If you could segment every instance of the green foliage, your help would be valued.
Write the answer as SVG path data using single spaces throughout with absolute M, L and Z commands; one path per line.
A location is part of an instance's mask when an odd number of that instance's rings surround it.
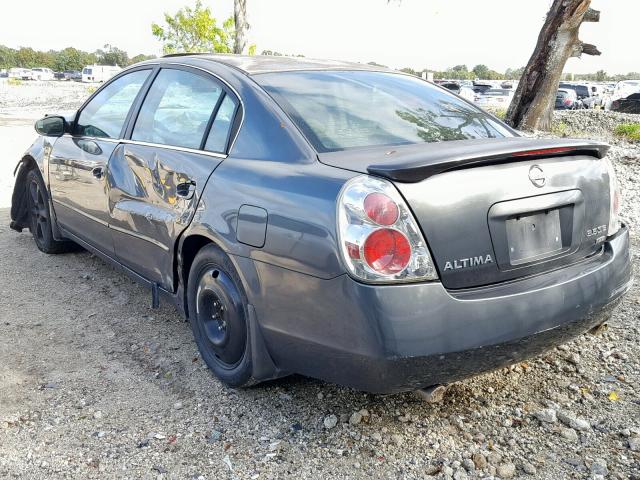
M 81 70 L 84 66 L 96 63 L 97 59 L 96 54 L 84 52 L 72 47 L 67 47 L 55 55 L 53 70 L 58 71 L 69 71 L 73 70 L 77 71 Z
M 626 124 L 620 124 L 615 128 L 614 132 L 617 136 L 633 141 L 640 141 L 640 123 L 630 123 Z
M 404 67 L 406 68 L 402 68 L 400 71 L 404 73 L 411 74 L 409 75 L 421 76 L 421 72 L 419 72 L 409 67 Z
M 151 55 L 139 54 L 130 59 L 130 64 L 133 64 L 148 60 L 151 60 L 157 58 L 156 55 Z
M 7 69 L 16 67 L 25 68 L 45 67 L 57 71 L 82 70 L 84 66 L 93 64 L 116 65 L 124 67 L 136 62 L 156 57 L 141 54 L 130 60 L 126 52 L 110 45 L 105 45 L 103 49 L 91 53 L 79 50 L 73 47 L 68 47 L 59 51 L 50 50 L 45 52 L 23 47 L 15 49 L 0 45 L 0 68 Z
M 8 85 L 14 86 L 18 86 L 22 85 L 22 81 L 20 79 L 16 78 L 9 78 L 7 81 Z
M 107 44 L 104 46 L 104 50 L 100 49 L 96 51 L 97 63 L 101 65 L 105 65 L 120 66 L 120 67 L 129 65 L 130 61 L 127 53 L 119 48 Z
M 525 67 L 522 67 L 514 69 L 509 68 L 505 71 L 504 78 L 510 80 L 519 80 L 522 75 L 523 75 Z
M 561 122 L 553 122 L 551 130 L 552 133 L 559 136 L 564 137 L 569 136 L 569 127 L 565 122 L 559 121 Z
M 15 57 L 17 52 L 13 49 L 0 45 L 0 68 L 5 69 L 11 68 L 16 65 L 16 61 Z
M 174 15 L 164 14 L 165 26 L 152 23 L 152 33 L 163 45 L 164 54 L 190 52 L 206 52 L 229 53 L 233 52 L 234 20 L 231 16 L 219 26 L 209 7 L 204 8 L 201 0 L 197 0 L 193 8 L 187 6 L 182 8 Z

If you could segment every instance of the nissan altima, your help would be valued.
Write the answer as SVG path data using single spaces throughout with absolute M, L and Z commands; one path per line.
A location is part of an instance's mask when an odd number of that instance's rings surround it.
M 532 357 L 604 322 L 632 282 L 628 229 L 619 217 L 620 195 L 606 144 L 582 140 L 528 139 L 467 101 L 417 77 L 369 65 L 277 57 L 183 55 L 137 63 L 106 82 L 73 115 L 48 115 L 35 124 L 39 136 L 18 163 L 11 212 L 13 230 L 29 229 L 38 249 L 49 254 L 68 252 L 76 244 L 115 264 L 149 289 L 152 307 L 165 298 L 189 321 L 202 358 L 219 379 L 234 388 L 296 373 L 372 392 L 391 393 L 444 384 Z

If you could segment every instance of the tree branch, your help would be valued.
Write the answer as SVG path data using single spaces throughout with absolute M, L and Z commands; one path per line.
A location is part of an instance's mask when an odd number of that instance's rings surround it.
M 599 22 L 600 18 L 600 11 L 590 8 L 588 8 L 588 9 L 583 17 L 583 22 Z
M 571 56 L 580 58 L 583 53 L 589 55 L 598 56 L 602 54 L 595 45 L 586 43 L 579 41 L 574 47 Z

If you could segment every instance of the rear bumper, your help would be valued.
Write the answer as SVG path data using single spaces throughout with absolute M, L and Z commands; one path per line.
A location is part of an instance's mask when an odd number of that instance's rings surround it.
M 517 362 L 536 355 L 577 335 L 604 321 L 621 296 L 630 288 L 632 280 L 628 229 L 624 227 L 617 235 L 604 244 L 602 252 L 569 267 L 513 282 L 468 290 L 448 291 L 439 283 L 375 286 L 358 283 L 346 275 L 330 280 L 321 280 L 257 262 L 254 266 L 261 285 L 260 291 L 250 292 L 268 349 L 276 364 L 282 369 L 376 393 L 391 393 L 450 382 Z

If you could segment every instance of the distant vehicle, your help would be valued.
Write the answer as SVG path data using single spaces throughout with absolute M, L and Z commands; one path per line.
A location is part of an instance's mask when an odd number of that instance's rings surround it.
M 17 67 L 9 69 L 8 73 L 8 77 L 11 78 L 18 79 L 27 80 L 31 79 L 31 70 L 29 69 Z
M 3 69 L 1 70 L 0 71 L 0 78 L 4 78 L 8 77 L 8 70 L 4 69 Z
M 488 90 L 493 89 L 493 86 L 490 84 L 485 84 L 473 82 L 473 86 L 472 88 L 475 93 L 480 94 L 481 94 Z
M 82 81 L 82 72 L 80 71 L 75 70 L 71 70 L 69 71 L 65 71 L 63 72 L 64 76 L 64 80 L 69 81 Z
M 560 110 L 573 110 L 577 109 L 582 108 L 582 103 L 577 97 L 575 90 L 571 89 L 559 89 L 556 96 L 555 105 L 555 109 Z
M 606 101 L 604 106 L 605 110 L 611 110 L 614 102 L 618 100 L 625 99 L 631 95 L 635 93 L 640 93 L 640 80 L 624 80 L 626 81 L 621 81 L 616 84 L 612 94 Z
M 54 79 L 57 80 L 64 80 L 64 73 L 62 72 L 54 72 Z
M 30 78 L 32 80 L 39 80 L 41 81 L 54 80 L 54 72 L 50 68 L 39 67 L 31 69 L 31 73 Z
M 617 99 L 612 101 L 610 106 L 610 110 L 613 111 L 627 113 L 640 114 L 640 92 L 632 94 L 625 98 Z
M 91 82 L 103 82 L 109 79 L 118 73 L 122 70 L 119 66 L 99 65 L 89 65 L 84 68 L 82 72 L 82 76 L 81 81 L 86 83 Z
M 581 100 L 584 108 L 595 108 L 595 106 L 601 104 L 601 98 L 598 93 L 592 90 L 589 85 L 585 84 L 560 83 L 559 87 L 562 89 L 571 89 L 575 91 L 579 100 Z
M 455 82 L 446 82 L 439 85 L 455 93 L 468 101 L 473 102 L 475 98 L 474 92 L 471 88 L 467 87 Z
M 506 89 L 489 89 L 477 97 L 475 101 L 476 105 L 482 108 L 504 108 L 508 107 L 513 97 L 514 93 L 512 90 Z
M 501 83 L 501 88 L 504 89 L 513 89 L 513 83 L 510 81 L 505 81 Z

